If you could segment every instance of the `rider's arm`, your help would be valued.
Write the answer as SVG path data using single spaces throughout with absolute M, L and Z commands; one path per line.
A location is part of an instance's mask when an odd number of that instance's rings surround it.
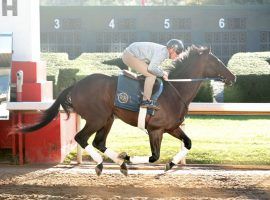
M 161 67 L 160 68 L 160 64 L 167 58 L 163 55 L 159 54 L 155 55 L 154 55 L 148 66 L 148 71 L 152 74 L 158 77 L 163 77 L 164 75 L 164 73 Z

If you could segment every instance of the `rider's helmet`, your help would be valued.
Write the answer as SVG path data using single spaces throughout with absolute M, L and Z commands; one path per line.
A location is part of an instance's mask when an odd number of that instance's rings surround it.
M 168 41 L 166 45 L 168 49 L 169 48 L 173 48 L 177 54 L 179 54 L 184 50 L 184 46 L 182 41 L 177 39 L 172 39 Z

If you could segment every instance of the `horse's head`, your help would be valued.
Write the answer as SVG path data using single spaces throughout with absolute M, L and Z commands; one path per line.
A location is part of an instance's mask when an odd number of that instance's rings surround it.
M 209 48 L 203 47 L 202 48 L 192 45 L 183 53 L 181 57 L 174 61 L 174 67 L 170 73 L 170 78 L 218 78 L 226 84 L 231 85 L 236 81 L 236 77 L 229 71 L 222 61 L 213 54 Z
M 203 48 L 199 50 L 200 58 L 200 66 L 204 68 L 203 71 L 203 76 L 209 78 L 220 78 L 224 83 L 228 85 L 232 85 L 236 80 L 236 76 L 231 72 L 229 70 L 222 61 L 215 56 L 211 51 L 209 48 Z

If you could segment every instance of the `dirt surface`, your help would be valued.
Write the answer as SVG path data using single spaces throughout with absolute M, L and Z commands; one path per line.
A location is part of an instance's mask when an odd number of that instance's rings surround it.
M 258 168 L 250 167 L 198 166 L 194 166 L 190 165 L 182 167 L 178 167 L 164 174 L 162 170 L 163 166 L 129 166 L 129 175 L 126 177 L 119 172 L 118 166 L 114 165 L 108 165 L 104 166 L 103 174 L 99 177 L 95 174 L 94 165 L 87 164 L 79 165 L 32 166 L 26 165 L 22 166 L 6 165 L 1 164 L 0 167 L 0 199 L 174 199 L 270 199 L 270 167 L 262 167 Z

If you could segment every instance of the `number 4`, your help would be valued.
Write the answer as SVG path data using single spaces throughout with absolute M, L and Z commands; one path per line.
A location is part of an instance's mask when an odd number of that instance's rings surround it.
M 113 29 L 115 28 L 115 23 L 114 18 L 112 19 L 111 20 L 109 24 L 109 27 Z

